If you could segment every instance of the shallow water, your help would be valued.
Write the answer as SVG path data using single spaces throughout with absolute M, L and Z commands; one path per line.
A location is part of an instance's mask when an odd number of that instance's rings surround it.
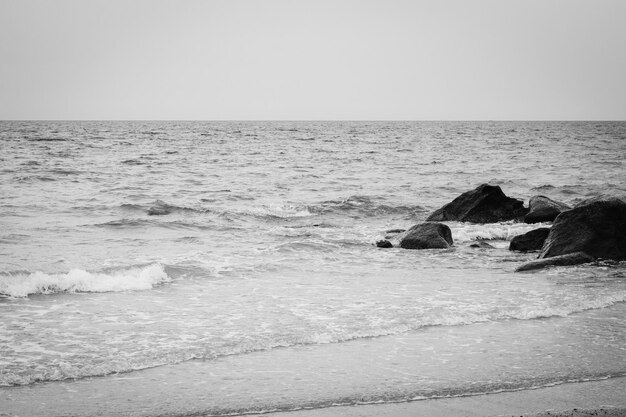
M 513 274 L 515 267 L 537 255 L 508 252 L 508 239 L 539 226 L 514 223 L 475 225 L 450 222 L 456 246 L 449 250 L 413 251 L 377 248 L 372 244 L 394 228 L 408 228 L 464 191 L 486 182 L 500 185 L 507 195 L 526 200 L 539 193 L 569 204 L 598 195 L 626 196 L 626 122 L 1 122 L 0 127 L 0 312 L 0 400 L 8 411 L 37 415 L 92 415 L 103 407 L 101 391 L 110 394 L 105 408 L 113 415 L 183 415 L 190 412 L 219 414 L 371 402 L 515 389 L 626 375 L 625 333 L 626 264 L 606 263 Z M 486 238 L 496 249 L 472 249 L 470 242 Z M 62 393 L 75 392 L 92 399 L 81 406 Z

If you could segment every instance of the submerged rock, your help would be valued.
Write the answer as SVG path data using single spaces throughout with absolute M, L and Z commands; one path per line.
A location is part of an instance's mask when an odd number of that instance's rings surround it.
M 595 258 L 618 260 L 626 260 L 626 203 L 618 198 L 597 201 L 563 212 L 556 218 L 538 258 L 548 258 L 578 252 L 583 252 Z
M 522 218 L 527 213 L 527 209 L 523 205 L 523 201 L 508 197 L 504 194 L 499 186 L 495 186 L 483 184 L 475 189 L 462 194 L 451 202 L 438 209 L 428 217 L 427 221 L 457 221 L 477 223 L 493 223 Z
M 564 266 L 588 263 L 594 261 L 595 258 L 583 252 L 572 253 L 533 261 L 526 263 L 515 269 L 515 272 L 519 272 L 540 269 L 550 266 Z
M 490 244 L 486 242 L 480 241 L 476 242 L 474 242 L 469 245 L 469 247 L 473 248 L 490 249 L 495 249 L 495 247 Z
M 376 242 L 376 246 L 382 248 L 392 248 L 393 246 L 391 242 L 387 240 L 380 240 Z
M 147 212 L 148 215 L 167 215 L 171 213 L 172 211 L 169 207 L 159 206 L 155 206 L 150 208 L 149 208 Z
M 161 200 L 156 200 L 153 206 L 152 206 L 147 210 L 147 214 L 150 215 L 166 215 L 171 214 L 176 207 L 168 204 Z
M 550 231 L 550 228 L 540 228 L 533 230 L 521 235 L 516 236 L 512 238 L 509 246 L 509 250 L 516 251 L 528 251 L 541 250 L 546 239 Z
M 447 225 L 441 223 L 431 222 L 424 223 L 418 224 L 409 229 L 402 238 L 400 242 L 400 247 L 407 249 L 436 249 L 449 248 L 453 243 L 451 231 Z
M 524 218 L 525 223 L 530 223 L 528 224 L 543 222 L 552 222 L 561 212 L 571 209 L 568 205 L 555 201 L 545 196 L 539 195 L 532 197 L 529 202 L 529 211 Z

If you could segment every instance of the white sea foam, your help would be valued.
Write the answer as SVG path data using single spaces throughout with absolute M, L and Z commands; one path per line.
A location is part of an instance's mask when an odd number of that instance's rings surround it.
M 159 284 L 171 281 L 161 264 L 153 264 L 146 266 L 136 267 L 109 272 L 90 272 L 79 269 L 73 269 L 66 273 L 56 274 L 49 274 L 39 271 L 31 273 L 15 273 L 0 276 L 0 294 L 12 297 L 24 297 L 35 294 L 48 294 L 64 292 L 111 292 L 150 289 Z
M 549 224 L 537 224 L 515 223 L 510 222 L 486 224 L 460 223 L 456 222 L 448 224 L 452 232 L 452 236 L 454 241 L 466 242 L 476 240 L 510 240 L 514 237 L 528 232 L 535 229 L 549 226 Z

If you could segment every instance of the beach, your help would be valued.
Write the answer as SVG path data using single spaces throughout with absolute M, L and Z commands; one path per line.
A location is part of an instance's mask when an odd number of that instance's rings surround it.
M 549 411 L 626 408 L 622 398 L 626 373 L 626 263 L 608 260 L 522 272 L 515 269 L 536 258 L 539 253 L 508 250 L 512 239 L 535 229 L 552 227 L 551 221 L 529 224 L 514 218 L 483 222 L 444 220 L 452 244 L 440 249 L 404 249 L 398 236 L 462 194 L 488 183 L 525 208 L 533 196 L 542 195 L 571 207 L 590 198 L 625 197 L 626 122 L 260 122 L 26 121 L 0 123 L 0 197 L 0 412 L 13 416 L 194 416 L 281 413 L 307 415 L 526 415 Z M 383 238 L 391 247 L 376 247 Z
M 506 416 L 543 417 L 590 417 L 595 416 L 620 417 L 626 415 L 626 377 L 600 381 L 566 384 L 532 390 L 526 390 L 464 397 L 432 399 L 394 404 L 350 406 L 276 414 L 291 417 L 324 417 L 336 416 L 357 417 L 380 416 L 414 417 L 419 416 L 446 417 L 502 417 Z

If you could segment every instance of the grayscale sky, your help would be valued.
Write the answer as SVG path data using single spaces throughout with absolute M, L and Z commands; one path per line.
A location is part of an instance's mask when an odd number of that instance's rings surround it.
M 626 120 L 626 0 L 376 0 L 168 0 L 0 0 L 0 119 L 333 119 L 474 120 L 575 119 Z

